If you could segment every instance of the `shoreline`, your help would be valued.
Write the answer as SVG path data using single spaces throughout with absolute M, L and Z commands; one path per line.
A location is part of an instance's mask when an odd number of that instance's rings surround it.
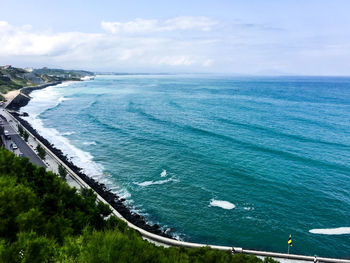
M 36 131 L 27 121 L 22 119 L 20 114 L 11 112 L 12 117 L 20 122 L 30 132 L 46 147 L 48 152 L 52 151 L 59 159 L 63 164 L 68 166 L 67 168 L 72 169 L 71 168 L 66 162 L 70 163 L 78 169 L 77 173 L 73 168 L 71 172 L 75 173 L 80 177 L 74 176 L 78 179 L 81 179 L 82 183 L 86 183 L 98 194 L 99 198 L 103 197 L 102 201 L 106 200 L 114 209 L 116 208 L 110 203 L 109 198 L 104 195 L 104 191 L 108 192 L 118 198 L 116 201 L 124 202 L 118 196 L 114 194 L 103 184 L 99 183 L 85 175 L 90 180 L 94 183 L 102 190 L 102 194 L 93 186 L 92 186 L 81 177 L 81 168 L 76 166 L 64 155 L 62 151 L 56 148 Z M 144 227 L 139 228 L 131 225 L 137 225 L 133 221 L 122 215 L 130 227 L 136 229 L 143 237 L 145 239 L 152 242 L 157 242 L 161 245 L 180 246 L 192 248 L 208 246 L 214 249 L 225 250 L 231 250 L 232 247 L 195 243 L 179 241 L 170 236 L 163 231 L 164 234 L 160 234 L 144 228 Z M 304 260 L 308 261 L 312 261 L 313 257 L 311 256 L 290 254 L 244 249 L 235 247 L 236 253 L 250 254 L 262 257 L 268 256 L 280 260 L 287 260 L 287 262 L 299 262 Z M 344 259 L 327 258 L 319 257 L 322 262 L 350 262 L 350 260 Z M 57 150 L 62 154 L 63 158 L 56 152 Z M 45 140 L 49 146 L 48 148 L 45 143 L 41 140 Z M 24 125 L 25 122 L 28 126 L 28 127 Z M 119 213 L 121 211 L 116 209 Z M 128 211 L 132 214 L 134 212 Z M 153 225 L 158 227 L 159 230 L 159 226 Z
M 24 87 L 20 89 L 15 91 L 11 91 L 8 93 L 13 92 L 10 96 L 13 94 L 17 95 L 12 98 L 13 97 L 10 97 L 11 101 L 7 103 L 6 109 L 14 111 L 19 111 L 21 107 L 23 107 L 27 105 L 31 99 L 29 95 L 32 91 L 37 90 L 43 89 L 50 86 L 54 86 L 63 83 L 62 81 L 58 81 L 54 82 L 51 82 L 43 84 L 36 86 L 32 86 Z
M 30 123 L 22 118 L 19 112 L 20 109 L 28 104 L 30 100 L 29 94 L 34 90 L 42 89 L 49 86 L 53 86 L 63 83 L 62 82 L 48 83 L 47 84 L 34 87 L 28 87 L 21 89 L 21 92 L 7 105 L 7 109 L 11 111 L 9 113 L 51 151 L 65 164 L 83 180 L 87 184 L 110 204 L 115 209 L 128 221 L 148 232 L 168 238 L 176 240 L 169 232 L 173 231 L 170 227 L 170 231 L 164 230 L 157 224 L 150 225 L 146 220 L 145 217 L 131 211 L 131 209 L 123 203 L 127 200 L 120 197 L 107 188 L 105 184 L 99 182 L 91 178 L 82 172 L 83 169 L 75 165 L 61 150 L 57 148 L 45 138 L 39 134 L 37 130 L 32 127 Z M 15 99 L 20 96 L 22 96 L 18 99 Z

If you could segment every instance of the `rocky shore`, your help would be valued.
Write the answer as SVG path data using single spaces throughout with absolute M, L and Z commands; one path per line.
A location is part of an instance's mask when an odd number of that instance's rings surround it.
M 26 87 L 22 88 L 20 92 L 6 107 L 8 110 L 19 111 L 20 108 L 25 106 L 29 103 L 30 99 L 29 95 L 33 90 L 37 90 L 45 88 L 49 86 L 57 85 L 63 82 L 59 81 L 55 81 L 57 82 L 51 82 L 36 86 Z
M 17 97 L 11 103 L 8 107 L 8 109 L 12 110 L 11 114 L 28 130 L 41 142 L 49 149 L 63 162 L 73 171 L 94 190 L 101 196 L 114 208 L 128 221 L 137 226 L 149 232 L 166 237 L 174 239 L 169 230 L 163 231 L 158 224 L 151 225 L 147 223 L 145 218 L 138 214 L 131 211 L 129 207 L 124 204 L 125 199 L 121 198 L 110 190 L 103 184 L 96 181 L 83 173 L 82 169 L 78 167 L 73 163 L 69 159 L 61 150 L 57 148 L 43 137 L 25 120 L 21 116 L 17 111 L 22 107 L 28 104 L 30 98 L 23 99 L 23 98 L 16 99 Z M 24 93 L 28 96 L 32 90 L 39 89 L 39 87 L 35 87 L 31 88 L 26 88 Z M 41 86 L 40 88 L 45 88 Z M 50 85 L 46 85 L 46 87 Z

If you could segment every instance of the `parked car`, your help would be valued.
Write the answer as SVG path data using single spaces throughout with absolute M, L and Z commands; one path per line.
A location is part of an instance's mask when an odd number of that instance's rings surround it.
M 6 130 L 4 130 L 5 139 L 9 139 L 7 140 L 11 139 L 11 138 L 8 131 Z
M 20 152 L 18 156 L 20 157 L 24 157 L 24 154 Z
M 13 144 L 12 142 L 11 147 L 13 150 L 18 149 L 17 145 L 14 143 Z

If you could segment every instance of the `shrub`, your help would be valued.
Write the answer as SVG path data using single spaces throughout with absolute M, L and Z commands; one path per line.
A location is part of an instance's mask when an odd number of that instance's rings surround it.
M 61 179 L 66 180 L 67 172 L 65 168 L 64 169 L 63 165 L 60 164 L 58 167 L 58 173 L 61 178 Z
M 46 152 L 43 147 L 39 144 L 38 145 L 36 148 L 37 152 L 39 157 L 44 160 L 46 155 Z

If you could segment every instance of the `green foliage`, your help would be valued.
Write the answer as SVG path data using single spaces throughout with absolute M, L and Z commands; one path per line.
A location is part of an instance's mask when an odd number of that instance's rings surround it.
M 29 135 L 27 131 L 24 131 L 23 133 L 23 137 L 26 143 L 27 142 L 28 142 Z
M 34 72 L 28 72 L 21 68 L 9 67 L 8 68 L 0 67 L 0 93 L 5 94 L 10 91 L 15 90 L 22 88 L 26 86 L 35 86 L 42 83 L 47 82 L 59 81 L 72 80 L 80 80 L 81 77 L 94 75 L 92 72 L 75 70 L 50 69 L 46 68 L 40 69 L 35 69 Z M 4 97 L 0 97 L 1 101 Z
M 4 68 L 0 68 L 0 92 L 4 94 L 8 92 L 9 91 L 19 89 L 27 85 L 31 85 L 33 84 L 30 80 L 25 77 L 26 72 L 23 69 L 11 67 L 6 69 Z
M 24 130 L 22 126 L 23 125 L 18 125 L 18 129 L 19 135 L 23 137 Z
M 31 209 L 35 207 L 38 201 L 35 195 L 31 189 L 23 185 L 16 185 L 16 179 L 4 176 L 0 178 L 0 236 L 5 238 L 9 240 L 13 240 L 16 238 L 16 234 L 20 229 L 20 225 L 27 225 L 30 230 L 31 226 L 30 223 L 26 222 L 26 215 Z
M 46 152 L 43 147 L 39 144 L 38 144 L 36 148 L 37 152 L 39 157 L 44 160 L 46 155 Z
M 173 247 L 169 248 L 159 247 L 142 239 L 138 232 L 128 228 L 126 223 L 111 215 L 111 210 L 108 205 L 97 201 L 96 194 L 90 189 L 83 189 L 80 194 L 59 177 L 51 172 L 46 172 L 44 168 L 35 166 L 29 162 L 27 158 L 18 158 L 12 153 L 4 149 L 0 149 L 0 262 L 61 262 L 92 263 L 128 262 L 132 263 L 143 262 L 208 262 L 254 263 L 263 261 L 255 257 L 242 254 L 233 255 L 228 251 L 222 251 L 211 249 L 207 247 L 192 249 Z M 265 263 L 274 263 L 273 259 L 265 259 Z
M 24 138 L 25 141 L 28 142 L 29 135 L 27 131 L 25 130 L 24 129 L 21 125 L 18 125 L 18 131 L 20 136 Z
M 60 177 L 64 180 L 66 179 L 67 173 L 66 169 L 63 167 L 64 166 L 60 164 L 58 167 L 58 173 Z
M 40 75 L 43 79 L 45 78 L 51 81 L 54 80 L 78 80 L 82 77 L 87 76 L 92 76 L 95 74 L 93 73 L 88 71 L 78 70 L 70 70 L 56 69 L 42 68 L 40 69 L 36 69 L 35 68 L 34 73 Z

